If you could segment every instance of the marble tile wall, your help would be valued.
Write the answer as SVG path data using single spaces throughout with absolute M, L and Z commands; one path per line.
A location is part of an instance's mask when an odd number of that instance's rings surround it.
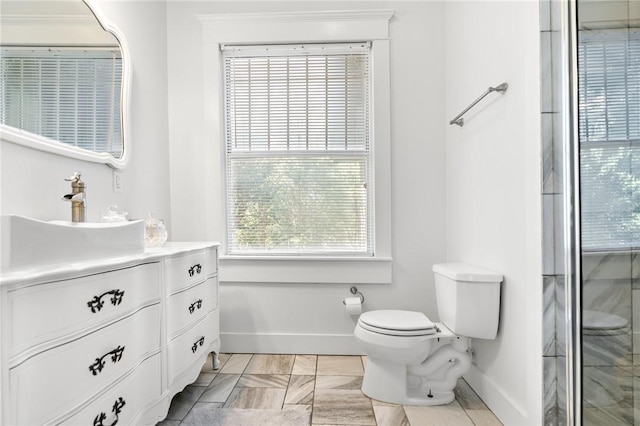
M 565 330 L 565 314 L 563 216 L 562 117 L 561 86 L 561 45 L 560 0 L 540 0 L 541 118 L 541 165 L 542 169 L 543 247 L 542 283 L 543 291 L 543 396 L 543 419 L 545 425 L 566 425 L 566 397 L 565 374 L 566 369 Z
M 618 424 L 634 424 L 634 401 L 632 311 L 633 294 L 632 285 L 632 255 L 627 253 L 586 253 L 582 256 L 583 276 L 582 292 L 583 324 L 586 328 L 595 319 L 599 324 L 611 328 L 594 331 L 585 328 L 583 334 L 582 350 L 583 358 L 582 383 L 583 401 L 583 419 L 585 425 Z

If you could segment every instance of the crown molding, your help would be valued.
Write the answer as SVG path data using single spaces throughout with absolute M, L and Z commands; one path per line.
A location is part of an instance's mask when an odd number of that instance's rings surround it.
M 26 14 L 22 15 L 0 15 L 0 25 L 45 25 L 68 26 L 96 26 L 96 20 L 94 16 L 68 15 L 31 15 Z
M 308 22 L 363 21 L 382 20 L 389 21 L 395 11 L 388 9 L 378 9 L 376 10 L 343 10 L 323 11 L 301 12 L 279 12 L 257 13 L 240 13 L 218 14 L 209 14 L 197 15 L 198 20 L 204 24 L 216 24 L 225 23 L 229 24 L 240 23 L 277 23 L 300 22 Z

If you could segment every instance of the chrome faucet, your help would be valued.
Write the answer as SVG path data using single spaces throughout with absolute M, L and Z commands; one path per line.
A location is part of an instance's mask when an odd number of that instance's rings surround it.
M 80 173 L 76 172 L 70 177 L 65 179 L 65 181 L 71 181 L 72 193 L 64 195 L 61 199 L 71 202 L 72 210 L 72 222 L 85 222 L 85 209 L 86 205 L 85 190 L 85 183 L 80 179 L 81 177 Z

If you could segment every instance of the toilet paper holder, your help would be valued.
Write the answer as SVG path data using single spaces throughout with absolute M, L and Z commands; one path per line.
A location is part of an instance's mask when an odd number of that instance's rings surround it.
M 351 294 L 356 295 L 356 294 L 360 297 L 361 303 L 364 303 L 364 295 L 360 292 L 358 291 L 357 287 L 353 286 L 350 289 Z M 345 301 L 343 299 L 343 304 L 347 305 L 346 304 Z

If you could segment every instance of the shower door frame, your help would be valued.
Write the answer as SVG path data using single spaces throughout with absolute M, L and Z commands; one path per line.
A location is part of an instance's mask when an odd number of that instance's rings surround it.
M 578 126 L 577 32 L 577 0 L 567 0 L 561 2 L 562 74 L 562 110 L 566 113 L 562 114 L 563 152 L 564 201 L 563 205 L 564 219 L 564 271 L 565 287 L 566 366 L 566 400 L 567 425 L 582 425 L 582 340 L 581 263 L 582 257 L 581 248 L 580 205 L 580 154 Z

